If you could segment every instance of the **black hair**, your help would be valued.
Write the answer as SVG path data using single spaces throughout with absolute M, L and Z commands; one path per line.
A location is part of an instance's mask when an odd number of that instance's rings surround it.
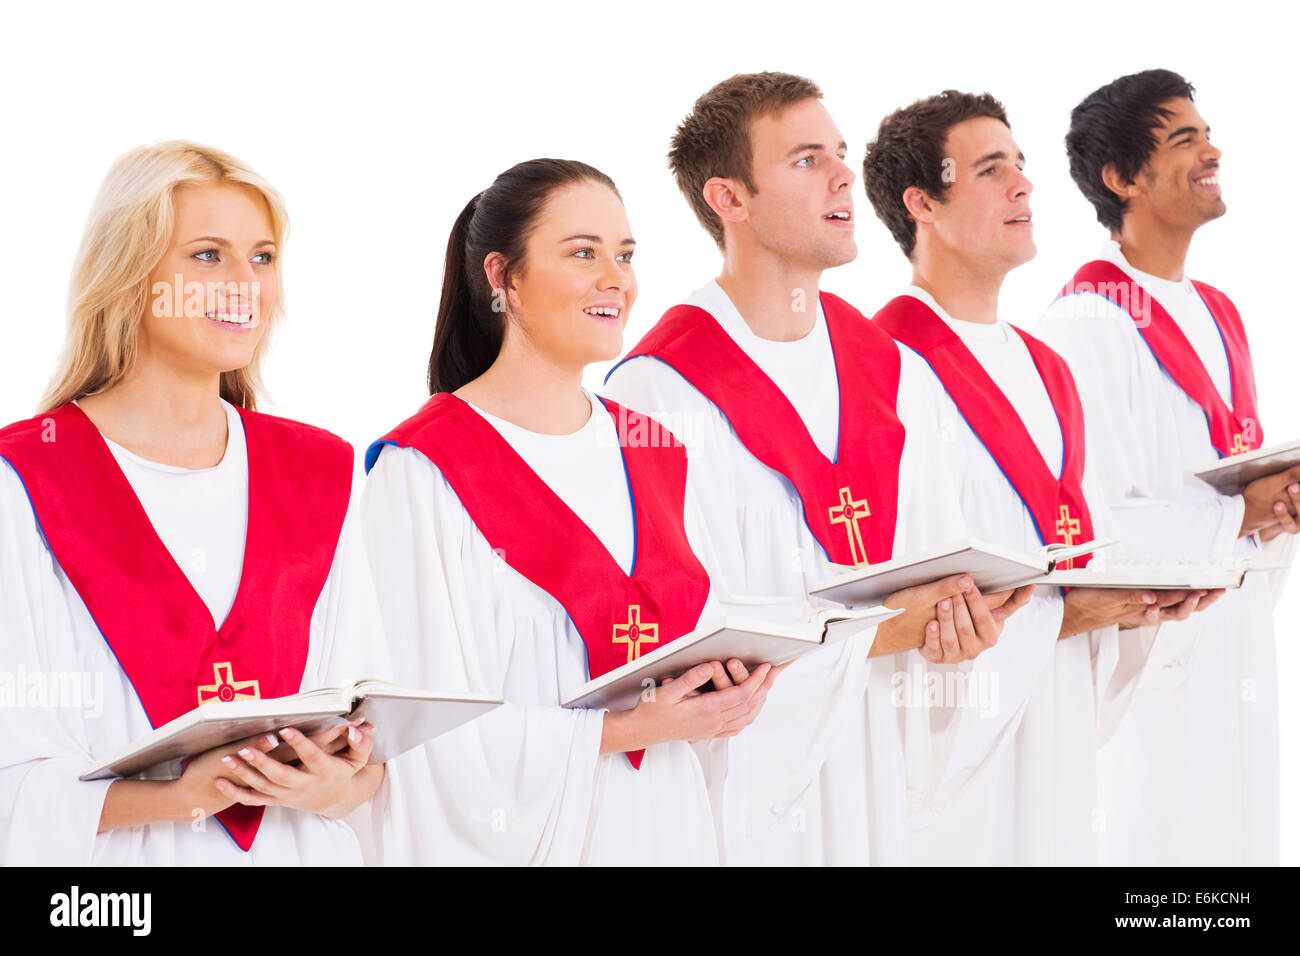
M 492 252 L 498 252 L 507 260 L 502 284 L 508 286 L 510 275 L 523 264 L 526 241 L 544 205 L 556 189 L 590 180 L 607 186 L 617 194 L 614 182 L 600 170 L 575 160 L 536 159 L 515 165 L 498 176 L 489 188 L 472 198 L 457 218 L 448 240 L 442 289 L 428 369 L 429 394 L 453 391 L 485 372 L 497 358 L 504 338 L 505 315 L 499 304 L 494 307 L 493 294 L 483 268 L 484 259 Z
M 1101 173 L 1107 164 L 1113 164 L 1118 175 L 1131 182 L 1145 166 L 1157 147 L 1156 130 L 1172 113 L 1160 105 L 1177 98 L 1194 99 L 1194 87 L 1178 73 L 1163 69 L 1153 69 L 1120 77 L 1090 94 L 1072 111 L 1070 128 L 1065 140 L 1071 176 L 1096 211 L 1099 222 L 1112 231 L 1120 231 L 1127 202 L 1106 186 Z

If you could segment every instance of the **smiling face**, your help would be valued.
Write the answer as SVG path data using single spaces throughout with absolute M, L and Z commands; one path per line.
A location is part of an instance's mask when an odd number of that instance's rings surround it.
M 820 100 L 808 98 L 777 113 L 755 119 L 750 132 L 753 151 L 752 177 L 757 193 L 747 196 L 746 222 L 758 243 L 798 267 L 821 270 L 851 262 L 856 256 L 851 188 L 856 176 L 845 163 L 846 142 Z
M 1133 183 L 1134 195 L 1130 196 L 1126 214 L 1150 215 L 1173 227 L 1190 231 L 1224 214 L 1226 209 L 1218 179 L 1218 170 L 1221 151 L 1209 141 L 1209 128 L 1190 99 L 1180 98 L 1160 104 L 1171 113 L 1153 132 L 1157 143 L 1155 150 Z
M 940 203 L 932 203 L 933 221 L 928 224 L 931 243 L 940 246 L 945 254 L 973 261 L 982 272 L 1003 273 L 1032 259 L 1036 253 L 1029 202 L 1033 186 L 1023 172 L 1024 158 L 1008 127 L 993 117 L 977 117 L 959 122 L 948 131 L 944 154 L 951 162 L 953 180 Z
M 277 289 L 276 247 L 270 213 L 262 196 L 252 187 L 229 183 L 183 184 L 174 193 L 174 228 L 169 246 L 149 276 L 150 299 L 141 327 L 140 354 L 164 361 L 186 374 L 213 376 L 249 366 L 275 305 Z
M 559 189 L 549 196 L 527 239 L 523 264 L 512 271 L 508 293 L 512 323 L 508 335 L 520 331 L 533 346 L 557 366 L 581 369 L 589 363 L 614 359 L 622 352 L 623 330 L 638 290 L 631 262 L 634 245 L 623 204 L 617 194 L 603 184 L 587 181 Z M 494 271 L 490 256 L 487 265 L 490 281 Z

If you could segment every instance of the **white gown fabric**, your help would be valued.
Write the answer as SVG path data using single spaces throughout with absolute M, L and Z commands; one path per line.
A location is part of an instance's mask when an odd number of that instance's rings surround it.
M 1028 605 L 1006 621 L 997 645 L 974 660 L 956 665 L 927 665 L 934 687 L 931 710 L 935 766 L 931 791 L 915 805 L 911 821 L 912 863 L 933 865 L 1092 864 L 1098 860 L 1093 817 L 1096 804 L 1093 656 L 1114 653 L 1115 627 L 1057 640 L 1064 608 L 1059 588 L 1039 588 Z M 1031 551 L 1043 547 L 1032 518 L 1002 470 L 932 372 L 928 374 L 939 410 L 938 431 L 944 438 L 958 482 L 960 503 L 971 535 L 999 546 Z M 954 320 L 926 291 L 912 286 L 906 293 L 928 306 L 956 333 L 1014 407 L 1051 472 L 1059 479 L 1063 453 L 1061 429 L 1045 386 L 1021 337 L 1003 321 L 990 325 Z M 1099 485 L 1085 454 L 1084 490 L 1097 537 L 1104 537 L 1108 520 Z M 1104 565 L 1104 554 L 1092 560 Z
M 1110 663 L 1101 699 L 1099 768 L 1103 863 L 1146 865 L 1276 864 L 1279 852 L 1278 694 L 1272 612 L 1286 573 L 1249 574 L 1241 590 L 1231 590 L 1213 606 L 1185 621 L 1143 629 L 1121 642 L 1119 655 Z M 1263 545 L 1238 536 L 1244 505 L 1240 496 L 1224 496 L 1193 477 L 1193 470 L 1217 460 L 1203 412 L 1159 366 L 1130 316 L 1100 295 L 1080 291 L 1057 299 L 1037 326 L 1038 334 L 1071 362 L 1085 408 L 1089 456 L 1103 482 L 1120 533 L 1135 556 L 1166 561 L 1212 561 L 1239 554 L 1288 563 L 1294 552 L 1294 539 L 1284 534 Z M 1131 268 L 1114 240 L 1098 256 L 1115 263 L 1167 310 L 1197 351 L 1221 395 L 1231 404 L 1226 354 L 1207 308 L 1189 281 L 1170 282 Z
M 0 708 L 6 724 L 0 738 L 0 863 L 7 865 L 329 865 L 362 863 L 364 847 L 348 823 L 288 809 L 268 807 L 250 851 L 242 852 L 215 818 L 96 832 L 109 781 L 78 782 L 77 776 L 93 763 L 153 729 L 136 694 L 84 604 L 44 542 L 20 476 L 0 460 L 0 675 L 10 675 L 13 705 Z M 233 605 L 242 563 L 247 514 L 248 470 L 243 428 L 237 411 L 226 403 L 229 438 L 223 461 L 210 469 L 190 470 L 148 462 L 113 444 L 109 446 L 163 542 L 218 622 Z M 376 626 L 377 609 L 360 537 L 350 514 L 344 526 L 329 575 L 311 618 L 309 647 L 301 689 L 341 685 L 365 676 L 387 674 L 386 649 Z M 381 823 L 383 787 L 373 803 L 364 804 L 355 815 L 362 828 Z M 159 780 L 179 773 L 176 765 L 148 775 Z
M 638 771 L 623 753 L 599 754 L 604 711 L 560 708 L 560 702 L 589 679 L 585 644 L 563 606 L 497 556 L 438 468 L 417 449 L 386 446 L 371 471 L 363 497 L 366 537 L 398 681 L 406 685 L 494 695 L 507 701 L 503 707 L 393 761 L 401 783 L 392 789 L 385 862 L 426 864 L 667 865 L 716 865 L 718 856 L 709 792 L 696 748 L 681 740 L 649 747 Z M 613 416 L 589 393 L 594 411 L 585 426 L 571 435 L 536 434 L 476 409 L 582 520 L 627 573 L 633 564 L 632 508 Z M 717 607 L 707 602 L 700 624 L 717 619 Z M 726 742 L 716 742 L 712 748 L 725 758 Z
M 776 679 L 763 713 L 733 744 L 722 784 L 719 824 L 725 864 L 899 864 L 907 861 L 906 814 L 908 786 L 926 787 L 927 761 L 904 761 L 904 725 L 926 716 L 897 693 L 898 681 L 919 673 L 925 662 L 916 651 L 869 660 L 872 633 L 860 639 L 801 657 Z M 808 590 L 844 569 L 831 564 L 803 521 L 799 496 L 787 478 L 753 458 L 717 407 L 668 365 L 645 355 L 618 365 L 605 385 L 613 399 L 662 421 L 686 444 L 691 463 L 688 475 L 688 507 L 705 533 L 698 552 L 713 581 L 714 594 L 730 615 L 786 621 L 805 619 L 812 611 Z M 796 342 L 773 342 L 755 336 L 716 281 L 689 296 L 687 303 L 706 309 L 791 402 L 822 454 L 832 458 L 838 443 L 838 383 L 829 336 L 820 304 L 811 333 Z M 965 536 L 947 470 L 934 435 L 915 423 L 934 421 L 936 413 L 923 364 L 904 354 L 897 407 L 908 433 L 900 464 L 896 555 Z

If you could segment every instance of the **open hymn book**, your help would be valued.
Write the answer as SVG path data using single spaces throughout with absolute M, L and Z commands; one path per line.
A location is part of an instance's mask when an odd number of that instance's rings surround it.
M 1239 588 L 1247 572 L 1274 570 L 1285 566 L 1264 563 L 1240 556 L 1220 562 L 1165 562 L 1122 560 L 1099 561 L 1082 568 L 1060 568 L 1066 561 L 1116 544 L 1114 540 L 1092 541 L 1075 545 L 1052 544 L 1032 552 L 1001 548 L 971 538 L 926 554 L 905 557 L 848 571 L 810 592 L 812 597 L 844 607 L 877 604 L 892 593 L 961 573 L 968 573 L 983 594 L 1031 584 L 1066 587 L 1135 588 L 1154 590 L 1206 590 Z
M 1227 495 L 1239 494 L 1247 484 L 1256 479 L 1278 473 L 1300 464 L 1300 439 L 1224 458 L 1195 472 L 1195 476 L 1216 488 L 1221 493 Z
M 671 641 L 577 688 L 562 705 L 567 708 L 606 708 L 617 711 L 632 709 L 645 689 L 674 678 L 700 663 L 738 659 L 751 671 L 762 663 L 781 664 L 817 648 L 861 634 L 904 611 L 879 607 L 857 610 L 824 608 L 817 611 L 809 621 L 786 623 L 745 620 L 730 616 Z
M 159 765 L 263 733 L 273 733 L 289 726 L 307 735 L 362 717 L 377 727 L 370 763 L 384 762 L 476 718 L 504 703 L 499 699 L 467 695 L 443 695 L 376 680 L 360 680 L 349 687 L 319 689 L 278 698 L 219 701 L 209 701 L 159 727 L 87 769 L 78 779 L 85 780 L 132 776 Z M 284 743 L 270 752 L 273 757 L 286 761 L 296 759 L 296 752 Z
M 854 607 L 877 604 L 898 591 L 930 583 L 957 574 L 969 574 L 981 592 L 991 593 L 1036 582 L 1067 560 L 1085 555 L 1111 545 L 1114 541 L 1091 541 L 1074 545 L 1052 544 L 1033 552 L 1000 547 L 974 539 L 966 539 L 927 553 L 908 555 L 874 565 L 867 565 L 845 572 L 810 592 L 810 596 L 844 607 Z

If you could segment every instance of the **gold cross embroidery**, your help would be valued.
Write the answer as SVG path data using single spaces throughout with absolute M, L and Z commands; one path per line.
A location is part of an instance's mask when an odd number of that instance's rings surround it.
M 643 643 L 658 643 L 657 624 L 640 622 L 640 605 L 628 605 L 628 623 L 614 625 L 612 641 L 615 644 L 627 644 L 627 659 L 629 663 L 641 656 Z
M 1060 505 L 1059 516 L 1055 528 L 1057 535 L 1063 538 L 1066 545 L 1073 545 L 1074 537 L 1081 532 L 1081 522 L 1076 518 L 1072 518 L 1070 508 L 1066 505 Z M 1059 569 L 1071 569 L 1074 565 L 1074 558 L 1056 564 Z
M 867 499 L 853 500 L 849 487 L 839 488 L 840 502 L 828 508 L 831 524 L 845 524 L 852 560 L 855 567 L 868 563 L 858 523 L 861 518 L 870 515 Z
M 1230 450 L 1230 454 L 1235 455 L 1249 451 L 1251 449 L 1243 442 L 1243 433 L 1238 432 L 1234 437 Z
M 232 681 L 232 662 L 213 663 L 215 683 L 208 685 L 202 685 L 197 688 L 199 704 L 212 700 L 230 701 L 237 699 L 254 699 L 261 698 L 257 680 Z

